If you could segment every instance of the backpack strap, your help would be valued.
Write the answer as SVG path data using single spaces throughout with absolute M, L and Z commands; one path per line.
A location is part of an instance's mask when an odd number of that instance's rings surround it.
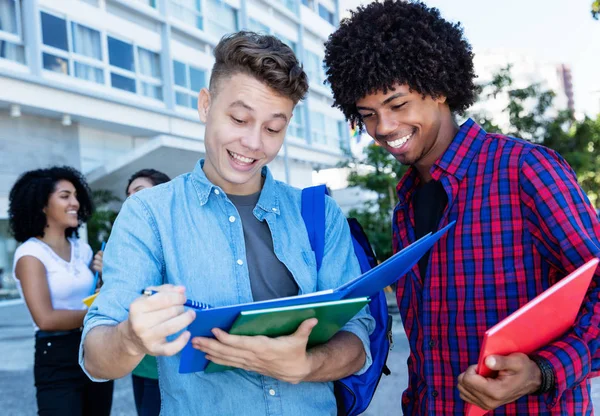
M 327 189 L 325 185 L 320 185 L 309 187 L 302 189 L 301 213 L 306 226 L 311 246 L 315 254 L 317 266 L 317 270 L 320 270 L 324 254 L 325 238 L 325 197 L 328 193 Z

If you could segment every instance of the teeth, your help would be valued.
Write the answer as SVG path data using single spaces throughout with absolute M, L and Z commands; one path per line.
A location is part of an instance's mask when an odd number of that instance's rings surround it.
M 409 133 L 409 134 L 398 139 L 387 143 L 388 145 L 389 146 L 393 148 L 399 148 L 405 144 L 411 137 L 413 133 Z
M 228 151 L 231 156 L 235 159 L 244 163 L 245 163 L 249 164 L 254 162 L 255 160 L 256 159 L 248 158 L 230 151 Z
M 68 211 L 67 214 L 77 214 L 77 211 Z

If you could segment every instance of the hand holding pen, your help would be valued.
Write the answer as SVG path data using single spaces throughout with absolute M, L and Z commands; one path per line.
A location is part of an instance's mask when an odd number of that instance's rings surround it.
M 147 288 L 152 295 L 140 296 L 131 303 L 129 311 L 129 317 L 124 326 L 123 340 L 128 351 L 134 355 L 147 354 L 155 356 L 159 355 L 170 356 L 176 354 L 184 348 L 190 337 L 189 331 L 184 331 L 173 340 L 168 342 L 167 338 L 182 331 L 194 320 L 196 313 L 193 309 L 185 309 L 184 304 L 186 303 L 185 288 L 181 286 L 174 286 L 170 284 Z

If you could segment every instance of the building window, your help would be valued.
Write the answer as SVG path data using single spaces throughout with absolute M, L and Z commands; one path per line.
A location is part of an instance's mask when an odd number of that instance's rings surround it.
M 254 19 L 250 18 L 249 17 L 248 25 L 248 29 L 255 32 L 265 34 L 269 34 L 270 30 L 268 26 Z
M 151 8 L 156 8 L 156 6 L 157 0 L 135 0 L 137 1 L 148 6 L 153 7 Z
M 163 100 L 160 61 L 160 57 L 158 53 L 139 47 L 136 48 L 130 43 L 108 36 L 108 44 L 111 85 L 112 87 L 135 93 L 137 92 L 142 95 L 159 100 Z M 137 53 L 137 65 L 134 53 L 135 50 Z
M 302 0 L 302 4 L 312 9 L 314 9 L 314 0 Z
M 292 117 L 289 124 L 287 134 L 294 137 L 302 139 L 306 139 L 305 132 L 305 107 L 300 101 L 294 109 Z
M 333 148 L 339 148 L 340 144 L 339 128 L 338 124 L 338 120 L 328 117 L 324 117 L 325 121 L 325 129 L 324 133 L 325 135 L 325 141 L 328 147 Z
M 321 113 L 310 111 L 311 135 L 311 142 L 314 144 L 326 144 L 325 133 L 325 116 Z
M 204 24 L 202 12 L 202 5 L 201 7 L 202 0 L 170 0 L 170 11 L 173 17 L 197 28 L 203 30 L 204 28 Z
M 286 8 L 295 14 L 299 13 L 298 12 L 297 5 L 297 1 L 295 0 L 279 0 L 279 2 L 283 4 Z
M 324 6 L 321 4 L 318 5 L 318 10 L 319 16 L 334 26 L 334 22 L 335 18 L 334 13 L 329 10 Z
M 145 49 L 75 22 L 41 11 L 42 33 L 42 64 L 44 69 L 103 85 L 107 84 L 114 88 L 142 95 L 159 100 L 163 99 L 161 70 L 159 53 Z M 106 57 L 102 45 L 104 38 L 109 49 Z
M 25 51 L 22 39 L 22 32 L 20 8 L 20 0 L 0 0 L 0 58 L 6 59 L 20 63 L 25 65 Z
M 223 0 L 206 0 L 207 13 L 206 14 L 207 18 L 205 26 L 205 31 L 219 38 L 226 34 L 238 31 L 237 16 L 237 10 L 229 5 Z
M 43 68 L 47 70 L 73 76 L 92 82 L 103 84 L 104 78 L 103 61 L 100 32 L 83 25 L 73 22 L 69 25 L 65 19 L 50 14 L 45 12 L 41 12 L 42 32 L 42 60 Z
M 176 105 L 189 108 L 196 110 L 198 106 L 198 94 L 200 90 L 206 86 L 206 73 L 205 71 L 183 63 L 178 61 L 173 61 L 174 80 L 175 84 L 174 89 L 175 91 Z
M 325 76 L 321 58 L 315 54 L 309 51 L 305 51 L 305 63 L 304 61 L 305 70 L 310 80 L 315 84 L 322 85 L 325 79 Z

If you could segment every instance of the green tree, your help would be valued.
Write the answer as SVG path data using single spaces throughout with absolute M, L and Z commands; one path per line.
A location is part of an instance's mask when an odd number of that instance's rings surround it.
M 88 241 L 94 253 L 100 250 L 102 242 L 107 240 L 110 234 L 114 222 L 118 213 L 110 207 L 114 203 L 122 202 L 110 191 L 102 189 L 92 191 L 92 197 L 94 205 L 96 208 L 94 212 L 87 223 Z
M 509 124 L 503 131 L 484 114 L 473 114 L 474 118 L 488 131 L 502 133 L 541 144 L 556 151 L 564 157 L 576 173 L 582 187 L 594 204 L 599 197 L 600 188 L 600 115 L 594 120 L 587 117 L 581 121 L 577 121 L 569 110 L 557 111 L 552 104 L 556 93 L 541 87 L 537 82 L 524 88 L 514 88 L 510 64 L 495 74 L 491 82 L 482 86 L 481 100 L 492 100 L 501 95 L 509 100 L 504 112 L 508 114 Z
M 591 8 L 592 17 L 597 20 L 599 19 L 600 15 L 600 0 L 597 0 L 592 3 Z
M 385 260 L 392 254 L 391 221 L 391 216 L 397 200 L 395 187 L 407 168 L 402 165 L 382 147 L 373 143 L 365 148 L 363 159 L 352 158 L 345 166 L 350 168 L 348 179 L 349 186 L 356 186 L 376 193 L 376 199 L 365 202 L 360 208 L 353 209 L 349 212 L 349 216 L 356 218 L 362 225 L 371 243 L 379 261 Z

